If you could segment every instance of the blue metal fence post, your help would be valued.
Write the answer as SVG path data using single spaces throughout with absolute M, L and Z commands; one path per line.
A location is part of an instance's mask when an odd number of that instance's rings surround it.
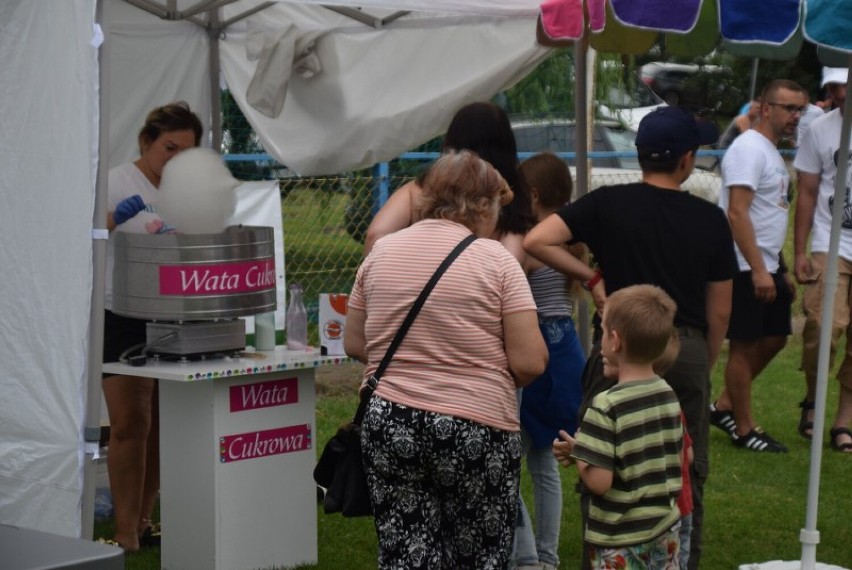
M 389 163 L 385 162 L 375 164 L 372 168 L 372 175 L 373 179 L 371 184 L 373 193 L 372 210 L 374 216 L 389 198 Z

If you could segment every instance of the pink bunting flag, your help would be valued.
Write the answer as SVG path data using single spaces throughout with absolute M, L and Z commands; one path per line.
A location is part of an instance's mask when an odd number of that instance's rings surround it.
M 556 40 L 575 40 L 582 37 L 585 21 L 583 0 L 546 0 L 540 4 L 542 28 L 549 38 Z M 587 0 L 590 27 L 594 31 L 599 31 L 603 29 L 605 22 L 605 0 Z

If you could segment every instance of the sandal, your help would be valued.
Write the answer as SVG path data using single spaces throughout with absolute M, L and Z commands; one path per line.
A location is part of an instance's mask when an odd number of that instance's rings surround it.
M 830 435 L 830 446 L 833 450 L 845 453 L 852 452 L 852 442 L 837 443 L 838 436 L 845 435 L 852 437 L 852 431 L 847 427 L 843 426 L 832 428 L 829 433 Z
M 814 425 L 813 421 L 808 419 L 809 412 L 813 411 L 815 406 L 814 402 L 805 399 L 798 404 L 801 409 L 800 420 L 798 426 L 798 433 L 803 437 L 808 440 L 812 439 L 812 432 Z
M 161 526 L 159 522 L 155 524 L 150 524 L 143 532 L 140 536 L 139 541 L 140 548 L 161 547 Z
M 117 540 L 112 539 L 99 538 L 95 542 L 102 544 L 116 547 L 121 548 L 125 555 L 133 554 L 133 551 L 128 549 L 121 545 Z

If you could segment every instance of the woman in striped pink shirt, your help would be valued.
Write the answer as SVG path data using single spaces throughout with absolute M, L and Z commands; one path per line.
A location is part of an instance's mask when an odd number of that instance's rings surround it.
M 364 458 L 379 541 L 379 568 L 507 568 L 512 549 L 520 467 L 520 441 L 516 391 L 543 372 L 547 361 L 547 349 L 537 325 L 536 307 L 523 271 L 515 258 L 495 239 L 478 239 L 462 252 L 436 285 L 400 346 L 370 402 L 362 427 Z M 513 198 L 510 188 L 493 167 L 470 152 L 453 152 L 441 157 L 425 175 L 416 204 L 419 221 L 379 240 L 359 269 L 350 298 L 344 343 L 347 354 L 366 363 L 365 379 L 373 373 L 412 304 L 440 262 L 468 234 L 486 237 L 494 234 L 501 206 Z

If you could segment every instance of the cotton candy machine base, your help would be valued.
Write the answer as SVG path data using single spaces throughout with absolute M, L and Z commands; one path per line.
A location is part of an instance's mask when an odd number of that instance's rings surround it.
M 218 234 L 137 234 L 118 231 L 113 234 L 115 265 L 113 273 L 113 311 L 120 315 L 152 321 L 147 326 L 147 345 L 142 352 L 149 355 L 188 356 L 231 353 L 245 349 L 245 324 L 239 317 L 274 311 L 276 307 L 276 278 L 274 254 L 274 236 L 272 227 L 244 226 L 231 226 Z
M 147 324 L 147 353 L 155 357 L 183 356 L 188 357 L 227 354 L 243 350 L 245 346 L 245 323 L 240 318 L 220 321 L 170 322 L 151 322 Z

